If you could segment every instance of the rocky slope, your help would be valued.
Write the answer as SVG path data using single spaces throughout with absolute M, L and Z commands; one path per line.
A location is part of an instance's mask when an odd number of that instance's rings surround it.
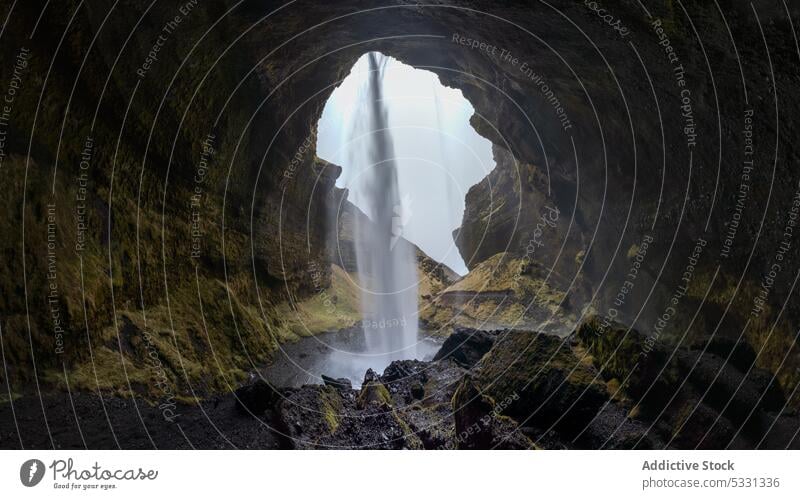
M 710 397 L 703 393 L 708 372 L 720 369 L 722 356 L 708 351 L 685 349 L 675 356 L 674 363 L 663 362 L 663 352 L 638 357 L 639 366 L 632 369 L 608 369 L 601 343 L 625 332 L 616 325 L 603 337 L 595 328 L 603 319 L 594 317 L 568 338 L 522 330 L 481 331 L 462 328 L 448 338 L 433 362 L 395 361 L 381 375 L 368 371 L 360 390 L 353 390 L 346 381 L 327 380 L 325 386 L 311 385 L 296 389 L 271 389 L 265 398 L 248 401 L 268 400 L 284 443 L 294 448 L 362 448 L 459 449 L 610 448 L 770 448 L 797 447 L 793 432 L 800 420 L 795 412 L 785 412 L 785 398 L 771 375 L 758 369 L 743 369 L 741 363 L 723 366 Z M 684 372 L 691 364 L 695 373 L 685 385 L 670 372 Z M 642 341 L 643 335 L 632 330 L 630 341 Z M 748 348 L 741 344 L 728 346 L 740 350 Z M 664 374 L 653 373 L 665 366 Z
M 231 393 L 192 405 L 176 405 L 177 421 L 164 421 L 159 409 L 146 403 L 114 398 L 105 401 L 114 432 L 96 409 L 99 398 L 80 394 L 75 401 L 82 434 L 64 405 L 51 395 L 45 400 L 51 415 L 65 418 L 52 436 L 56 448 L 103 447 L 215 448 L 374 449 L 540 449 L 603 448 L 607 449 L 696 448 L 799 448 L 795 434 L 800 418 L 796 412 L 785 412 L 785 397 L 769 373 L 747 368 L 751 353 L 744 344 L 717 345 L 713 351 L 690 348 L 674 352 L 658 349 L 641 356 L 643 335 L 596 317 L 583 324 L 573 336 L 561 337 L 532 331 L 459 329 L 447 339 L 433 361 L 395 361 L 380 374 L 367 370 L 360 389 L 353 389 L 349 381 L 323 377 L 324 384 L 290 388 L 274 387 L 259 379 Z M 39 418 L 20 419 L 24 441 L 18 440 L 7 408 L 0 408 L 0 443 L 5 447 L 45 447 L 51 444 Z M 631 361 L 624 365 L 608 350 L 616 344 L 622 345 Z M 721 368 L 712 391 L 705 393 L 708 372 Z M 731 353 L 736 361 L 722 367 L 722 357 Z M 20 407 L 39 402 L 32 397 L 21 400 Z M 691 371 L 685 384 L 676 373 Z
M 588 297 L 588 289 L 583 282 L 569 282 L 556 271 L 542 267 L 538 262 L 506 253 L 499 253 L 488 258 L 472 269 L 469 274 L 431 296 L 430 300 L 420 304 L 421 321 L 427 330 L 443 335 L 450 334 L 456 327 L 468 327 L 482 329 L 511 328 L 524 328 L 547 331 L 558 334 L 567 334 L 574 330 L 581 312 L 580 304 Z

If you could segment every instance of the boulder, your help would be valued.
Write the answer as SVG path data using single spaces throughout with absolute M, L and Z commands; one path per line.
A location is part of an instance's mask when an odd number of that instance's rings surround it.
M 534 447 L 532 442 L 520 431 L 516 423 L 511 419 L 499 413 L 503 409 L 497 406 L 493 400 L 481 393 L 471 376 L 468 374 L 463 377 L 456 390 L 452 400 L 455 425 L 455 446 L 459 449 L 529 449 Z
M 426 371 L 430 366 L 426 362 L 415 360 L 403 360 L 399 361 L 393 361 L 390 365 L 386 367 L 383 373 L 380 377 L 383 382 L 388 385 L 399 384 L 416 380 L 425 383 L 428 379 Z
M 286 441 L 284 446 L 291 448 L 314 448 L 319 441 L 332 437 L 340 427 L 345 410 L 345 403 L 337 389 L 329 386 L 319 385 L 306 385 L 298 389 L 293 390 L 277 405 L 278 421 L 281 432 Z
M 259 415 L 263 413 L 269 408 L 273 407 L 280 398 L 279 392 L 263 379 L 259 379 L 254 382 L 239 388 L 235 392 L 236 405 L 240 412 L 245 413 L 250 413 L 255 415 Z
M 543 430 L 554 429 L 568 438 L 578 434 L 592 419 L 608 398 L 606 387 L 592 366 L 584 362 L 573 353 L 568 342 L 561 338 L 540 333 L 512 330 L 501 337 L 490 351 L 476 367 L 475 379 L 483 394 L 492 398 L 502 409 L 502 413 L 513 418 L 521 425 L 538 427 Z
M 492 348 L 498 335 L 499 334 L 495 333 L 467 328 L 457 328 L 455 332 L 448 337 L 441 348 L 434 357 L 434 361 L 450 358 L 463 367 L 468 368 L 472 368 Z
M 392 406 L 392 399 L 390 393 L 377 374 L 372 369 L 368 369 L 356 400 L 357 407 L 362 410 L 370 406 Z
M 323 382 L 326 386 L 330 386 L 340 391 L 349 391 L 353 389 L 352 384 L 350 380 L 346 378 L 333 378 L 322 374 L 321 378 Z
M 595 367 L 601 371 L 604 379 L 626 380 L 624 387 L 625 394 L 635 401 L 640 403 L 644 410 L 650 409 L 656 414 L 664 407 L 682 378 L 681 368 L 671 350 L 659 342 L 653 341 L 637 330 L 600 316 L 591 316 L 578 327 L 576 334 L 579 343 L 585 347 L 590 354 Z
M 767 412 L 779 411 L 785 406 L 786 400 L 780 386 L 771 373 L 755 367 L 756 355 L 747 343 L 720 337 L 695 342 L 688 347 L 679 348 L 663 341 L 654 342 L 638 331 L 596 315 L 580 325 L 575 338 L 591 355 L 595 366 L 602 371 L 606 379 L 628 380 L 622 388 L 625 395 L 633 400 L 645 420 L 657 418 L 665 439 L 680 447 L 706 446 L 710 448 L 724 447 L 731 439 L 752 438 L 756 440 L 767 431 L 773 419 Z M 688 428 L 689 422 L 695 428 Z M 680 435 L 674 436 L 679 429 Z M 702 425 L 714 425 L 710 428 Z

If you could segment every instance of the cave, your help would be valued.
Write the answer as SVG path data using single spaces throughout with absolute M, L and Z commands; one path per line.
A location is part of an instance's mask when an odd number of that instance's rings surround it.
M 25 51 L 3 42 L 2 81 L 14 81 L 13 104 L 0 119 L 5 195 L 2 296 L 3 397 L 0 408 L 3 448 L 543 448 L 596 449 L 797 448 L 799 370 L 794 228 L 799 211 L 797 144 L 797 6 L 698 1 L 688 9 L 671 1 L 614 3 L 612 23 L 582 2 L 384 1 L 212 3 L 187 10 L 178 3 L 89 5 L 70 2 L 17 4 L 2 36 L 28 41 Z M 348 375 L 325 370 L 327 355 L 369 342 L 365 324 L 392 318 L 365 315 L 356 227 L 369 226 L 369 210 L 356 202 L 359 188 L 346 155 L 337 156 L 335 133 L 353 132 L 327 107 L 368 54 L 379 54 L 397 68 L 424 73 L 444 91 L 460 95 L 471 112 L 458 116 L 459 131 L 484 145 L 480 167 L 455 153 L 440 153 L 445 171 L 468 179 L 438 204 L 418 201 L 420 219 L 399 243 L 413 263 L 417 315 L 402 319 L 420 332 L 425 349 L 379 361 L 360 360 Z M 402 188 L 448 189 L 441 176 L 425 182 L 425 168 L 403 163 Z M 480 433 L 460 437 L 473 424 L 483 425 Z

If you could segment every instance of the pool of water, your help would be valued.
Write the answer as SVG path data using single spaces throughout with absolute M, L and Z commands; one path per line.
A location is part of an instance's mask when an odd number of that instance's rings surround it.
M 321 374 L 335 378 L 348 378 L 357 389 L 363 380 L 366 370 L 370 368 L 380 374 L 392 361 L 410 359 L 431 360 L 441 346 L 441 340 L 428 337 L 420 330 L 420 339 L 417 343 L 402 350 L 376 355 L 365 354 L 367 343 L 366 333 L 360 328 L 352 328 L 303 338 L 296 342 L 282 345 L 274 355 L 273 360 L 259 372 L 265 379 L 275 386 L 282 387 L 297 387 L 307 384 L 322 384 Z

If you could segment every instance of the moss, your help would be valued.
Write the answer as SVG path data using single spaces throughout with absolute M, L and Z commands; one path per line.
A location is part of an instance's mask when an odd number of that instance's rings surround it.
M 279 325 L 274 332 L 279 342 L 294 341 L 302 337 L 351 327 L 361 319 L 360 306 L 360 292 L 357 285 L 357 279 L 336 265 L 331 265 L 331 283 L 329 288 L 316 290 L 308 299 L 299 301 L 293 305 L 286 303 L 276 306 L 276 316 L 281 317 Z
M 592 411 L 596 410 L 607 398 L 605 384 L 597 379 L 595 370 L 581 362 L 564 339 L 550 335 L 523 331 L 510 331 L 501 338 L 483 359 L 475 379 L 482 392 L 504 407 L 504 413 L 521 421 L 532 416 L 544 424 L 549 424 L 560 418 L 573 404 L 576 397 L 581 397 L 582 404 L 574 406 L 571 422 L 575 423 L 593 415 Z
M 508 253 L 498 253 L 476 266 L 464 277 L 440 293 L 428 304 L 422 308 L 421 317 L 434 328 L 441 328 L 444 335 L 450 332 L 453 326 L 475 327 L 480 328 L 520 327 L 538 329 L 547 320 L 559 325 L 575 323 L 575 319 L 569 311 L 565 293 L 558 288 L 567 288 L 558 274 L 543 268 L 537 263 L 520 258 Z
M 419 450 L 424 449 L 424 445 L 421 440 L 406 422 L 396 411 L 392 411 L 391 415 L 403 432 L 404 444 L 404 449 Z
M 628 328 L 621 324 L 596 315 L 584 321 L 577 330 L 577 336 L 593 358 L 594 364 L 598 367 L 602 366 L 604 374 L 608 379 L 613 378 L 625 379 L 638 363 L 644 347 L 644 339 L 635 329 L 628 332 Z
M 679 34 L 677 21 L 678 17 L 675 7 L 673 4 L 673 0 L 665 0 L 665 14 L 662 20 L 665 32 L 667 33 L 670 38 L 674 38 Z
M 362 386 L 362 387 L 357 398 L 357 406 L 362 409 L 371 404 L 383 405 L 383 404 L 391 406 L 392 402 L 391 395 L 385 386 L 380 381 L 371 381 Z
M 56 370 L 47 371 L 44 377 L 46 381 L 54 384 L 62 389 L 66 388 L 67 381 L 71 389 L 90 391 L 95 391 L 99 390 L 108 393 L 117 393 L 124 392 L 129 385 L 141 388 L 151 386 L 150 379 L 145 370 L 136 368 L 130 360 L 118 352 L 104 346 L 93 349 L 93 361 L 80 364 L 69 371 L 69 379 L 65 381 L 63 372 Z
M 326 423 L 331 434 L 335 433 L 340 424 L 340 415 L 342 411 L 342 403 L 340 395 L 334 388 L 325 386 L 321 389 L 318 408 L 322 416 Z
M 22 395 L 22 394 L 14 392 L 11 392 L 10 397 L 8 392 L 3 392 L 5 393 L 0 394 L 0 405 L 3 405 L 7 404 L 12 401 L 19 399 Z

